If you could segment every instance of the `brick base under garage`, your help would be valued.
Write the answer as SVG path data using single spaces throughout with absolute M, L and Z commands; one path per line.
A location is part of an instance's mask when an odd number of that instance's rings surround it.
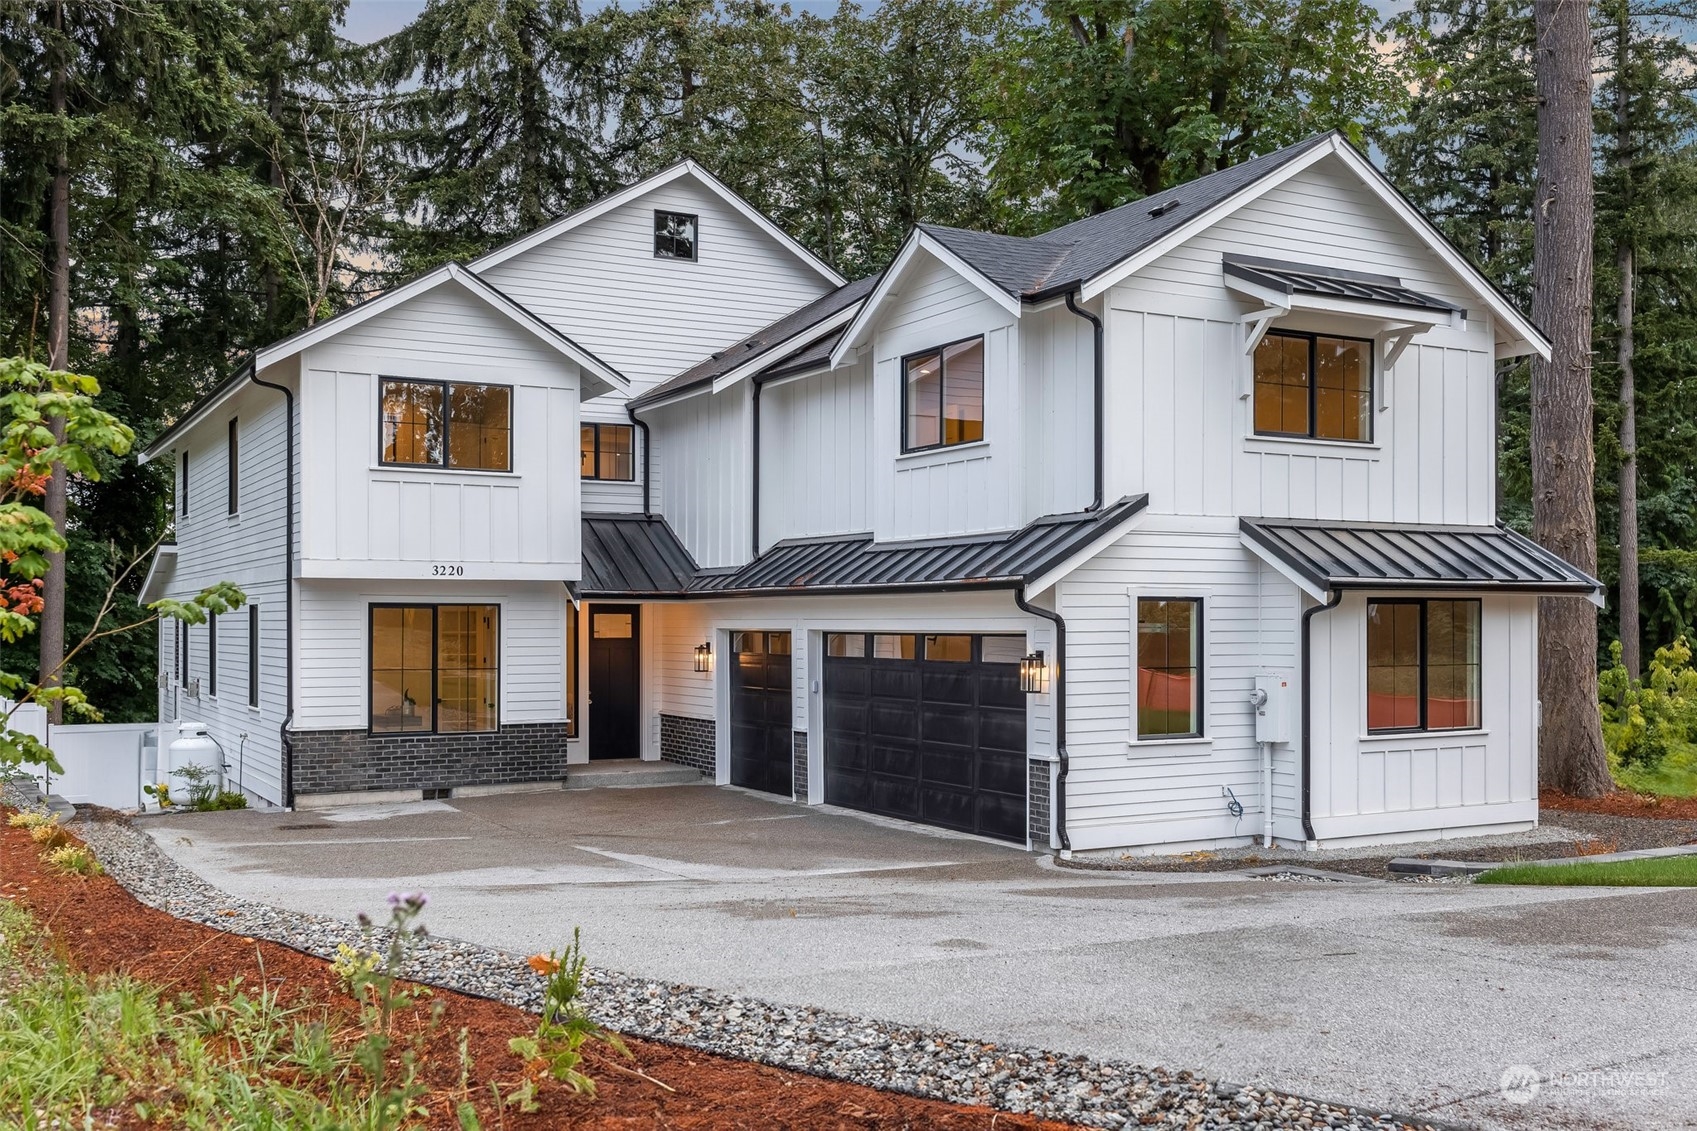
M 298 800 L 314 795 L 401 791 L 427 791 L 496 786 L 557 784 L 567 776 L 567 743 L 564 723 L 508 725 L 491 734 L 378 735 L 362 729 L 291 732 L 293 785 Z

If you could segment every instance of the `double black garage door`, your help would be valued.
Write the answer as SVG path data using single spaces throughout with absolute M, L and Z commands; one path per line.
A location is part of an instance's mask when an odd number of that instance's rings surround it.
M 824 734 L 825 802 L 1019 843 L 1026 841 L 1026 707 L 1019 683 L 1019 660 L 1025 640 L 1017 636 L 881 634 L 828 634 L 824 660 Z

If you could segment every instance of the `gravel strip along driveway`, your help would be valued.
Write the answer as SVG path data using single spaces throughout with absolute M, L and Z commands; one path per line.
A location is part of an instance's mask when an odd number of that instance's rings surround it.
M 991 1044 L 949 1033 L 764 1002 L 682 985 L 671 985 L 595 968 L 585 999 L 596 1021 L 627 1034 L 909 1094 L 1102 1127 L 1264 1128 L 1423 1129 L 1446 1126 L 1205 1080 L 1192 1073 Z M 338 943 L 361 944 L 359 928 L 343 920 L 286 911 L 227 895 L 165 857 L 147 836 L 121 822 L 77 820 L 68 827 L 94 850 L 109 873 L 147 905 L 223 931 L 266 939 L 321 957 L 332 956 Z M 418 948 L 408 975 L 422 982 L 535 1010 L 539 1008 L 541 981 L 513 954 L 432 936 Z

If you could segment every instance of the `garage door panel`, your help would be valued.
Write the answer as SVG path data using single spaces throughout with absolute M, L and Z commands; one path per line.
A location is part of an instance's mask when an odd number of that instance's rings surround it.
M 908 643 L 923 638 L 874 635 L 868 656 L 828 656 L 823 660 L 826 800 L 834 804 L 1018 842 L 1025 841 L 1026 775 L 1026 697 L 1018 689 L 1018 664 L 982 661 L 980 637 L 948 638 L 918 659 Z

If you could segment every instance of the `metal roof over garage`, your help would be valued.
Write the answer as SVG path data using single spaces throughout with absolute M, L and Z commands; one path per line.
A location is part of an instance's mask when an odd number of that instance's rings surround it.
M 1583 594 L 1600 603 L 1602 584 L 1534 541 L 1502 526 L 1448 526 L 1241 518 L 1241 538 L 1248 547 L 1317 598 L 1332 589 L 1446 589 Z

